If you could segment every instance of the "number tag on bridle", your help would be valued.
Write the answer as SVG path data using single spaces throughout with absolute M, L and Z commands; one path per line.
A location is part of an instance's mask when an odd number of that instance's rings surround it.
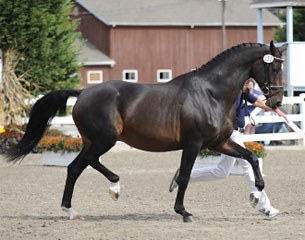
M 265 56 L 264 54 L 263 61 L 266 63 L 272 63 L 274 60 L 274 56 L 270 55 L 271 54 L 266 54 Z

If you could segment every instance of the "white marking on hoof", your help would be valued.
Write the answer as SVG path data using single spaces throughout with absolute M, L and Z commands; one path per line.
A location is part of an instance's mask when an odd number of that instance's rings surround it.
M 109 193 L 110 197 L 114 200 L 118 200 L 118 199 L 120 195 L 120 186 L 119 181 L 115 183 L 111 183 L 111 185 L 109 189 Z
M 81 220 L 83 219 L 79 213 L 75 210 L 73 208 L 69 208 L 63 207 L 62 208 L 63 211 L 68 213 L 69 215 L 70 220 Z

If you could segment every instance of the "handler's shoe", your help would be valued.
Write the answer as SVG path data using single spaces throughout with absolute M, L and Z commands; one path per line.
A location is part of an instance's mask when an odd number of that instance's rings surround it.
M 178 177 L 179 173 L 180 168 L 179 170 L 178 168 L 173 178 L 170 183 L 169 190 L 169 192 L 173 192 L 173 191 L 178 185 L 176 181 Z
M 259 212 L 263 215 L 268 218 L 272 218 L 276 217 L 279 213 L 279 210 L 276 209 L 271 206 L 270 207 L 262 209 L 259 209 Z

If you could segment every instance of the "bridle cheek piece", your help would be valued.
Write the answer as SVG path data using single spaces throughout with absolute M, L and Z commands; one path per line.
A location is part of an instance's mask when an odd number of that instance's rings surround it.
M 276 92 L 270 95 L 270 93 L 269 95 L 270 90 L 277 90 L 282 89 L 285 87 L 283 86 L 272 86 L 271 83 L 270 79 L 267 79 L 269 80 L 264 82 L 264 87 L 263 85 L 262 90 L 265 96 L 266 96 L 266 100 L 270 99 L 270 98 L 279 93 L 279 91 Z M 282 63 L 284 62 L 284 59 L 276 57 L 270 54 L 266 54 L 265 56 L 264 54 L 263 60 L 267 65 L 268 63 L 268 70 L 270 66 L 274 61 L 274 60 L 279 61 Z

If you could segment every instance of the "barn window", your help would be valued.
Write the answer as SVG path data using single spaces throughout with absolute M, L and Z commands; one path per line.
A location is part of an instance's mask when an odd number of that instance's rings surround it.
M 138 71 L 136 70 L 123 70 L 123 75 L 122 77 L 123 81 L 132 82 L 137 82 L 138 80 Z
M 87 74 L 87 82 L 90 84 L 102 83 L 103 81 L 103 71 L 99 70 L 100 71 L 88 71 Z
M 158 70 L 157 71 L 157 81 L 160 82 L 167 82 L 171 80 L 172 78 L 172 70 L 170 69 L 160 69 Z

